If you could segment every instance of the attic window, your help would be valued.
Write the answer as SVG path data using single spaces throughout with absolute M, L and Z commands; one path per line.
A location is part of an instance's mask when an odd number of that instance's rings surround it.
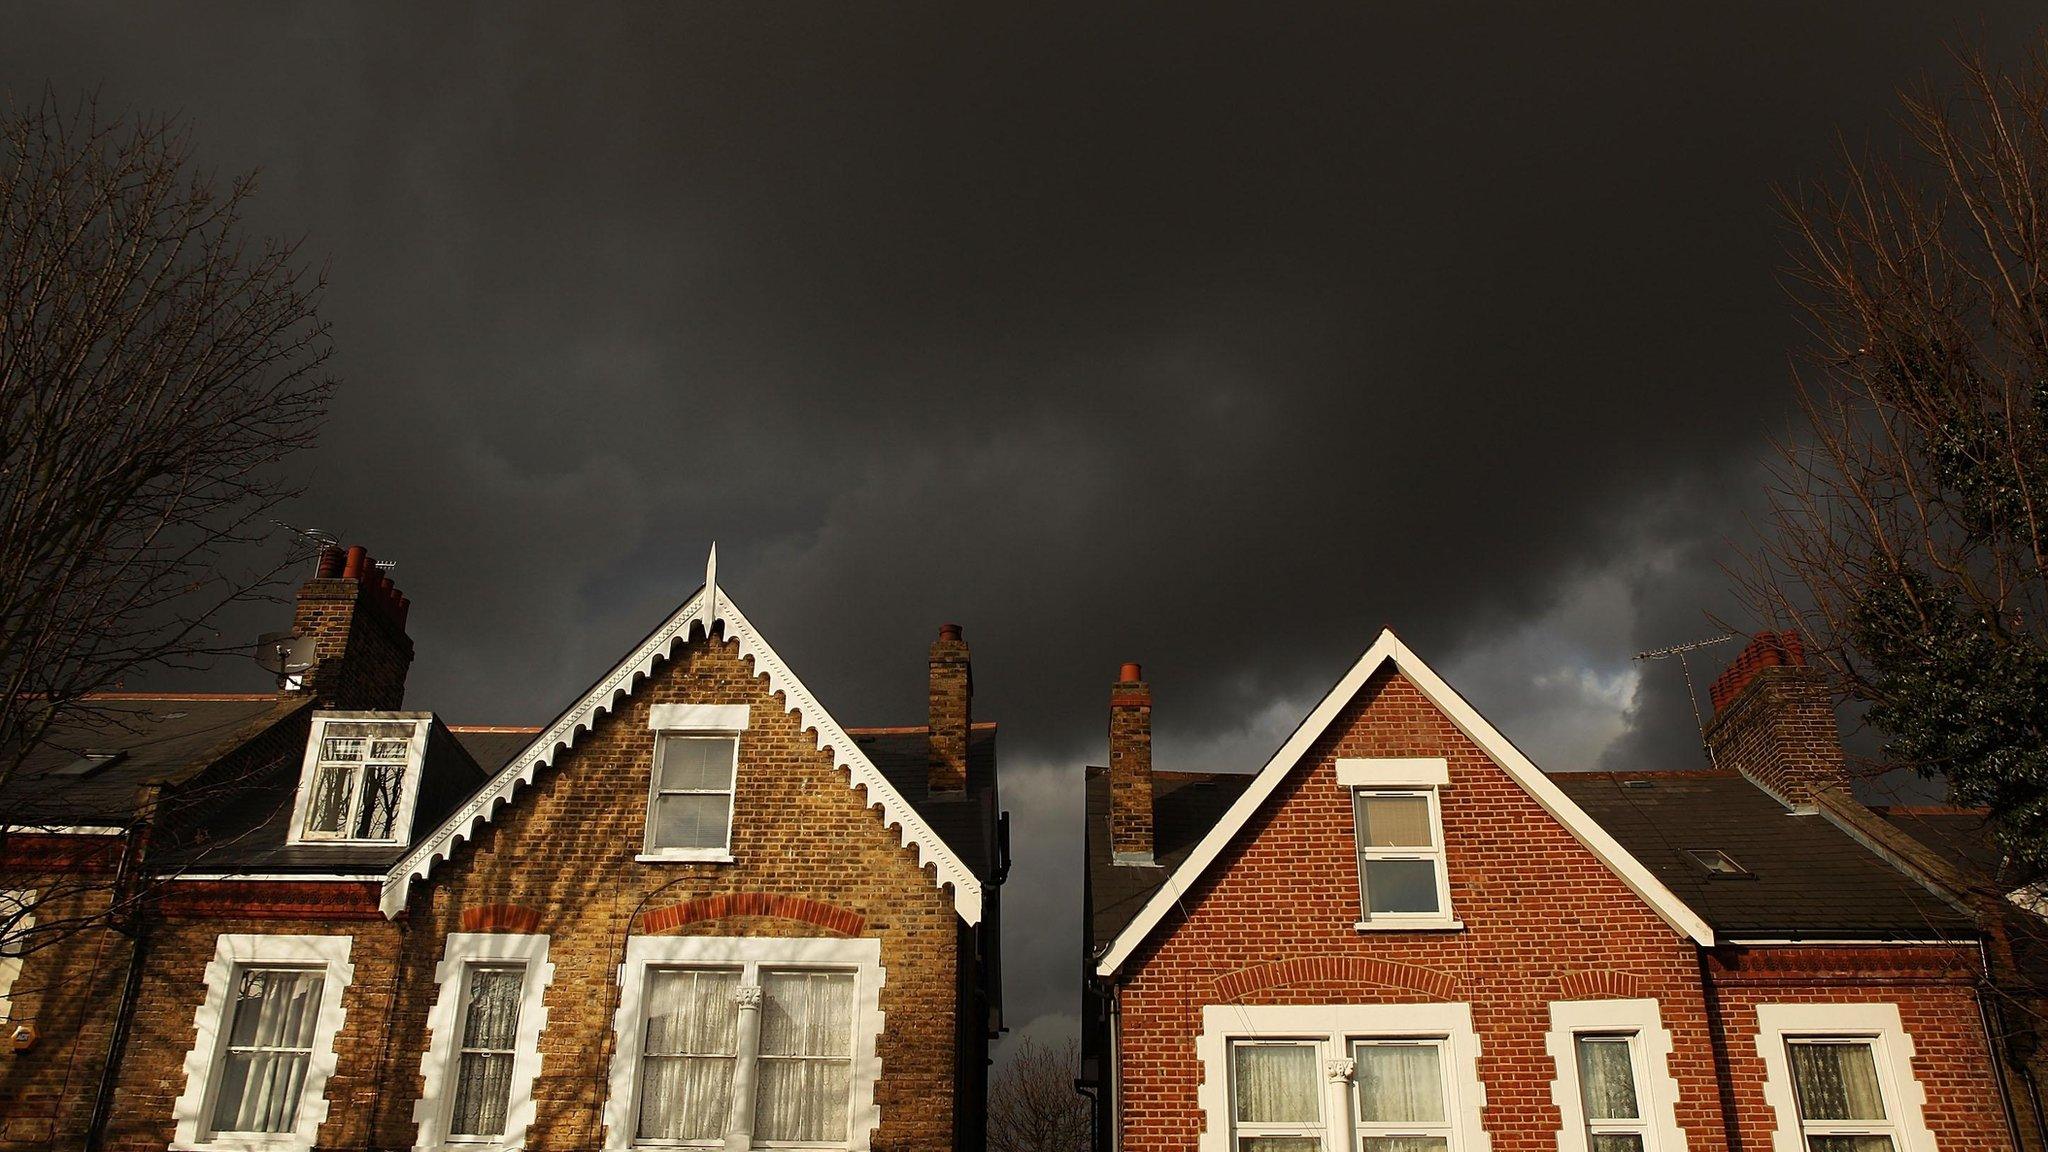
M 315 714 L 306 752 L 294 819 L 295 842 L 394 844 L 404 841 L 409 830 L 421 776 L 430 717 L 419 714 L 373 713 Z
M 1724 851 L 1718 850 L 1688 850 L 1687 855 L 1697 864 L 1711 875 L 1718 877 L 1736 877 L 1749 876 L 1749 872 Z
M 88 752 L 81 753 L 76 759 L 49 771 L 46 775 L 58 777 L 82 778 L 91 776 L 121 759 L 126 754 L 121 752 Z

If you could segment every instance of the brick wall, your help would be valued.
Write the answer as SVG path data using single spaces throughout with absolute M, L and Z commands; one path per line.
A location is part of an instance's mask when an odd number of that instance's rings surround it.
M 2006 1149 L 2012 1147 L 1974 990 L 1980 971 L 1973 947 L 1783 948 L 1717 949 L 1709 963 L 1727 1039 L 1727 1066 L 1742 1147 L 1769 1150 L 1777 1117 L 1763 1097 L 1764 1066 L 1756 1043 L 1759 1003 L 1894 1003 L 1914 1048 L 1912 1071 L 1925 1092 L 1926 1125 L 1942 1149 Z
M 88 1126 L 129 954 L 128 939 L 102 926 L 80 932 L 60 947 L 29 956 L 12 990 L 9 1028 L 28 1022 L 39 1031 L 38 1043 L 24 1052 L 0 1045 L 0 1150 L 20 1150 L 78 1146 Z M 52 898 L 37 910 L 38 924 L 53 924 L 70 917 L 103 916 L 112 896 L 109 886 L 77 886 L 73 872 L 69 893 Z M 14 871 L 0 887 L 38 887 L 38 891 L 52 892 L 50 875 Z M 79 845 L 85 852 L 118 850 L 118 840 L 90 838 L 102 842 Z

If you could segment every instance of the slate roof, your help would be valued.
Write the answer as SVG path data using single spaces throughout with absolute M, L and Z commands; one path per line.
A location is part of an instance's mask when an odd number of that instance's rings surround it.
M 1003 851 L 998 839 L 999 801 L 996 784 L 996 725 L 990 721 L 972 724 L 968 746 L 969 788 L 959 795 L 932 796 L 928 788 L 928 728 L 923 726 L 880 728 L 848 727 L 846 731 L 878 770 L 986 886 L 996 883 Z
M 1091 766 L 1086 770 L 1085 793 L 1088 903 L 1086 927 L 1088 951 L 1107 943 L 1130 924 L 1164 882 L 1256 777 L 1252 774 L 1154 772 L 1155 867 L 1113 864 L 1109 836 L 1109 793 L 1107 769 Z
M 1718 933 L 1735 938 L 1884 939 L 1972 938 L 1977 931 L 1971 919 L 1867 849 L 1822 816 L 1795 816 L 1735 772 L 1681 773 L 1548 773 L 1549 778 Z M 1132 921 L 1174 870 L 1254 779 L 1252 775 L 1154 772 L 1156 867 L 1118 866 L 1111 861 L 1108 828 L 1109 799 L 1106 769 L 1089 767 L 1085 787 L 1089 950 L 1108 944 Z M 1692 849 L 1724 851 L 1749 872 L 1745 877 L 1714 877 L 1687 854 Z
M 471 726 L 449 725 L 450 731 L 486 774 L 494 774 L 520 752 L 526 748 L 541 731 L 541 727 L 495 726 Z
M 1994 884 L 2003 869 L 2003 856 L 1995 843 L 1988 815 L 1986 811 L 1942 806 L 1891 806 L 1873 806 L 1872 811 L 1959 869 L 1964 875 L 1978 877 Z
M 1918 939 L 1975 937 L 1977 928 L 1967 916 L 1868 849 L 1822 815 L 1794 815 L 1737 773 L 1703 771 L 1680 773 L 1550 773 L 1550 778 L 1668 887 L 1725 936 L 1759 938 Z M 1690 857 L 1690 850 L 1718 850 L 1731 856 L 1749 874 L 1735 877 L 1714 876 Z
M 60 722 L 27 757 L 22 768 L 0 793 L 0 808 L 8 824 L 42 826 L 123 826 L 133 817 L 143 785 L 173 781 L 210 763 L 309 705 L 307 700 L 280 701 L 276 695 L 178 694 L 110 694 L 91 698 L 86 708 Z M 54 775 L 87 753 L 117 753 L 116 757 L 86 776 Z

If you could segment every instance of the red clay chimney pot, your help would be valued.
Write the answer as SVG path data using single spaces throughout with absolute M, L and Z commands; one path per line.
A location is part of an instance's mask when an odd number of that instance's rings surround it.
M 940 627 L 940 638 L 944 640 L 957 641 L 962 640 L 962 626 L 956 623 L 945 623 Z
M 1119 683 L 1134 683 L 1143 681 L 1141 665 L 1136 662 L 1126 662 L 1121 665 L 1119 677 Z
M 346 551 L 343 569 L 340 574 L 343 579 L 359 580 L 368 560 L 367 550 L 361 546 L 352 546 Z

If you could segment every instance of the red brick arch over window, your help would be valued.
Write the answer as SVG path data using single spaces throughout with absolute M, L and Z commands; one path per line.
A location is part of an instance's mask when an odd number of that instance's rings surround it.
M 1215 995 L 1227 1003 L 1254 992 L 1304 982 L 1375 985 L 1413 991 L 1442 1000 L 1455 1000 L 1459 982 L 1454 976 L 1431 969 L 1379 959 L 1324 957 L 1278 961 L 1246 968 L 1218 977 L 1213 984 Z
M 865 923 L 863 915 L 827 903 L 794 896 L 749 892 L 696 899 L 647 911 L 641 918 L 641 930 L 650 934 L 668 931 L 688 924 L 737 916 L 765 916 L 806 922 L 844 935 L 858 935 Z
M 1634 974 L 1610 970 L 1593 970 L 1561 974 L 1556 981 L 1557 999 L 1566 1000 L 1616 999 L 1643 999 L 1641 979 Z
M 461 930 L 465 932 L 483 932 L 498 931 L 530 935 L 538 930 L 540 913 L 532 908 L 511 904 L 490 904 L 462 910 L 460 921 Z

